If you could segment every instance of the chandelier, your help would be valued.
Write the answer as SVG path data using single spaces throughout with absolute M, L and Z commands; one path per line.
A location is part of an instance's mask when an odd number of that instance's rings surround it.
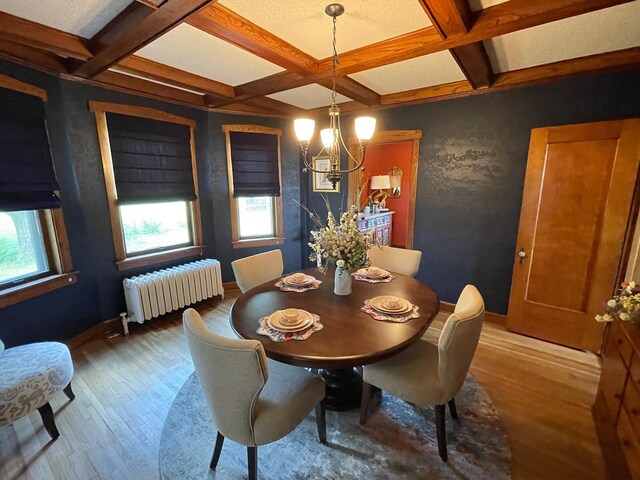
M 375 129 L 376 119 L 368 116 L 359 117 L 355 119 L 355 130 L 359 145 L 359 158 L 355 158 L 349 151 L 343 139 L 340 121 L 340 109 L 336 103 L 336 72 L 339 61 L 336 46 L 336 29 L 337 17 L 344 13 L 343 5 L 335 3 L 327 5 L 324 12 L 333 18 L 333 51 L 332 74 L 332 103 L 329 109 L 329 127 L 319 131 L 323 147 L 317 156 L 325 155 L 329 157 L 330 165 L 328 170 L 318 170 L 308 161 L 308 151 L 315 127 L 315 121 L 307 118 L 299 118 L 294 121 L 294 127 L 303 155 L 304 166 L 303 171 L 307 172 L 308 170 L 326 175 L 326 179 L 331 182 L 334 188 L 344 175 L 362 168 L 364 162 L 367 144 L 372 137 Z M 355 163 L 354 167 L 342 171 L 340 155 L 342 147 L 350 158 Z

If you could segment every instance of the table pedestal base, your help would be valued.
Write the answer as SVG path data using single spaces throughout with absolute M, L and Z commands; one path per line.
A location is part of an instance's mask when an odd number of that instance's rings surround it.
M 349 369 L 321 369 L 319 373 L 324 380 L 326 387 L 326 391 L 324 403 L 326 409 L 337 411 L 343 411 L 357 409 L 361 405 L 362 385 L 362 378 L 355 368 Z

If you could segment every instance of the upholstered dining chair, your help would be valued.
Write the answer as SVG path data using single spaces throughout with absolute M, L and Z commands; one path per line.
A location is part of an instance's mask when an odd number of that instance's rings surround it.
M 326 442 L 326 430 L 324 404 L 325 386 L 322 380 L 306 370 L 266 359 L 262 344 L 255 340 L 230 339 L 216 335 L 209 331 L 200 315 L 193 309 L 187 309 L 182 316 L 188 345 L 194 364 L 196 373 L 208 404 L 212 419 L 218 431 L 210 468 L 215 471 L 221 452 L 224 440 L 228 438 L 247 447 L 249 480 L 257 480 L 257 447 L 276 441 L 289 433 L 315 408 L 317 428 L 321 444 Z
M 283 260 L 281 251 L 276 249 L 271 251 L 251 256 L 236 260 L 231 263 L 238 286 L 243 293 L 260 284 L 280 277 L 283 273 Z
M 71 385 L 74 370 L 70 352 L 66 345 L 58 342 L 41 342 L 28 344 L 5 349 L 2 341 L 0 341 L 0 426 L 8 424 L 37 410 L 41 416 L 45 429 L 53 440 L 59 438 L 59 432 L 55 423 L 53 410 L 49 402 L 52 397 L 62 389 L 71 402 L 75 397 Z
M 388 247 L 374 247 L 369 250 L 368 255 L 371 265 L 408 276 L 415 277 L 419 269 L 422 253 L 421 251 L 415 250 L 405 249 L 387 246 Z
M 365 423 L 373 385 L 420 407 L 435 406 L 438 448 L 440 457 L 446 462 L 447 456 L 445 425 L 445 404 L 448 403 L 451 415 L 454 419 L 458 419 L 455 401 L 455 396 L 463 385 L 480 338 L 484 315 L 484 301 L 476 287 L 468 284 L 462 292 L 454 309 L 454 313 L 449 316 L 440 335 L 437 345 L 425 340 L 420 340 L 399 354 L 387 360 L 363 368 L 363 389 L 360 416 L 360 424 Z

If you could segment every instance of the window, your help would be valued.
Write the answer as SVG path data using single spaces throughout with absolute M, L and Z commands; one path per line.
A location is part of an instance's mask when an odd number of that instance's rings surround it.
M 194 121 L 149 108 L 94 102 L 90 102 L 90 108 L 95 114 L 100 144 L 118 269 L 123 270 L 174 259 L 202 254 L 203 248 L 202 243 L 193 139 Z
M 21 211 L 17 212 L 0 212 L 0 289 L 12 286 L 40 277 L 49 273 L 49 266 L 44 239 L 37 212 L 33 211 Z
M 76 274 L 73 270 L 59 196 L 59 187 L 56 180 L 45 120 L 44 102 L 47 98 L 45 91 L 0 74 L 0 104 L 4 106 L 0 111 L 0 308 L 10 305 L 76 282 Z
M 121 205 L 120 208 L 125 244 L 125 250 L 128 255 L 137 253 L 191 245 L 191 234 L 189 226 L 189 211 L 187 202 L 183 201 L 158 203 Z
M 239 236 L 244 239 L 253 238 L 257 238 L 274 237 L 276 233 L 274 229 L 275 220 L 274 215 L 274 198 L 270 197 L 241 197 L 237 199 L 238 221 Z
M 273 128 L 249 125 L 222 125 L 226 138 L 232 232 L 232 243 L 235 248 L 282 244 L 284 242 L 281 193 L 280 151 L 280 142 L 281 130 Z

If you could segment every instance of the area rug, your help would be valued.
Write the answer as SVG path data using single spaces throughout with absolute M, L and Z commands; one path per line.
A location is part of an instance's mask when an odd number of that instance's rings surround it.
M 259 477 L 266 480 L 303 479 L 335 480 L 340 479 L 424 479 L 431 478 L 454 479 L 510 479 L 511 456 L 504 428 L 486 393 L 469 374 L 462 390 L 456 398 L 459 420 L 452 420 L 447 410 L 448 463 L 438 457 L 433 408 L 422 410 L 385 393 L 378 408 L 373 401 L 367 422 L 364 426 L 358 425 L 358 411 L 344 412 L 327 411 L 327 445 L 318 442 L 314 413 L 310 414 L 291 434 L 276 442 L 258 448 Z M 162 431 L 159 451 L 161 479 L 166 480 L 238 480 L 247 478 L 246 448 L 229 440 L 225 442 L 216 472 L 209 471 L 209 466 L 216 435 L 197 377 L 193 372 L 178 393 L 170 409 Z

